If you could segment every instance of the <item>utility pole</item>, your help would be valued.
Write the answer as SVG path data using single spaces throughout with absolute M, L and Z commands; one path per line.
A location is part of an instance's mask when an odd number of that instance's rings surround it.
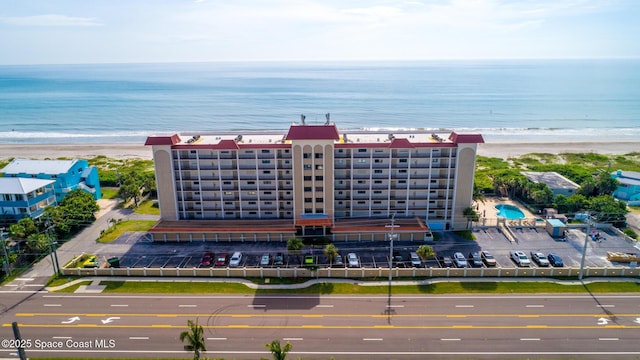
M 60 266 L 59 266 L 57 254 L 56 249 L 56 242 L 53 241 L 51 236 L 50 233 L 50 229 L 54 227 L 50 222 L 49 218 L 47 216 L 45 235 L 47 239 L 50 248 L 51 254 L 50 252 L 54 274 L 54 275 L 57 279 L 57 277 L 60 272 Z
M 392 280 L 393 258 L 393 247 L 395 235 L 394 228 L 395 230 L 395 211 L 392 215 L 391 224 L 391 230 L 389 236 L 390 243 L 389 262 L 389 274 L 388 279 L 389 283 L 388 286 L 388 302 L 387 309 L 389 316 L 391 313 L 391 294 Z
M 586 220 L 587 224 L 587 229 L 582 254 L 581 263 L 579 273 L 579 280 L 582 281 L 585 261 L 587 248 L 591 230 L 591 223 L 590 214 L 587 214 Z

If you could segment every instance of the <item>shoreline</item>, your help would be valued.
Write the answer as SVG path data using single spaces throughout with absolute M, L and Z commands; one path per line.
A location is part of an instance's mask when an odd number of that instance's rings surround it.
M 138 143 L 116 143 L 82 144 L 0 144 L 0 160 L 6 160 L 12 158 L 46 159 L 73 158 L 89 159 L 98 156 L 105 156 L 109 158 L 128 159 L 152 159 L 151 147 Z M 570 153 L 625 154 L 640 151 L 640 140 L 634 141 L 572 141 L 518 142 L 488 142 L 478 145 L 478 155 L 488 157 L 508 158 L 520 156 L 531 153 L 549 153 L 553 154 Z

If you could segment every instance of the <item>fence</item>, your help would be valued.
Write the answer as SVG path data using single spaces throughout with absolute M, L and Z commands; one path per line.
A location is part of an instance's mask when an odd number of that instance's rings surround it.
M 62 274 L 66 276 L 121 276 L 144 277 L 215 277 L 238 278 L 389 278 L 389 268 L 320 268 L 314 271 L 306 268 L 62 268 Z M 547 268 L 392 268 L 392 277 L 397 278 L 425 278 L 442 277 L 446 278 L 477 277 L 509 278 L 522 277 L 578 277 L 580 269 L 576 267 L 568 267 L 558 268 L 551 267 Z M 640 277 L 640 269 L 633 267 L 585 267 L 583 277 Z

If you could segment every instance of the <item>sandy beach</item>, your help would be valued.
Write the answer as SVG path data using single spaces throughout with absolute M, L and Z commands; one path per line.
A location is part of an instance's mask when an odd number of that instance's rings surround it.
M 151 148 L 138 143 L 115 143 L 113 144 L 26 144 L 0 144 L 0 159 L 6 159 L 18 157 L 34 159 L 80 158 L 88 159 L 101 155 L 112 158 L 129 158 L 152 159 Z M 478 144 L 478 154 L 482 156 L 503 158 L 516 157 L 530 153 L 590 153 L 613 154 L 623 154 L 640 151 L 640 140 L 636 141 L 567 142 L 521 142 L 517 143 L 497 142 Z

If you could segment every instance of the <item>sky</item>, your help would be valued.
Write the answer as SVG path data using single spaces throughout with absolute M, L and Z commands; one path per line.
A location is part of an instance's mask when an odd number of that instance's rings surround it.
M 0 0 L 0 36 L 0 64 L 55 64 L 230 61 L 349 61 L 375 60 L 595 58 L 640 58 L 640 20 L 640 0 Z

